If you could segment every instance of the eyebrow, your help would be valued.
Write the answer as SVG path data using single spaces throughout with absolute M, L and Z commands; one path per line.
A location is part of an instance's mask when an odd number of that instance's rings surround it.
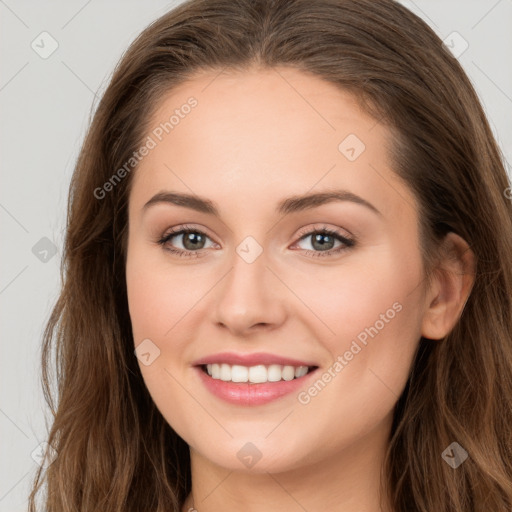
M 366 200 L 355 194 L 346 190 L 336 189 L 311 194 L 291 196 L 279 202 L 276 208 L 276 213 L 283 215 L 298 212 L 315 208 L 334 201 L 349 201 L 366 207 L 378 215 L 382 217 L 382 213 L 372 204 Z M 162 203 L 167 203 L 188 208 L 200 212 L 220 217 L 219 208 L 210 200 L 196 195 L 167 191 L 162 191 L 153 196 L 143 207 L 143 213 L 151 206 Z

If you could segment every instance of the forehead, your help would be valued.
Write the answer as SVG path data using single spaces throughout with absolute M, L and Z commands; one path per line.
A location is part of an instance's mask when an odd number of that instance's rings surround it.
M 381 212 L 391 208 L 408 209 L 403 196 L 408 194 L 391 169 L 387 147 L 392 141 L 390 130 L 363 112 L 351 94 L 322 79 L 291 68 L 277 68 L 239 72 L 212 72 L 200 74 L 177 87 L 161 98 L 149 122 L 147 136 L 153 140 L 155 146 L 141 161 L 135 173 L 132 192 L 134 201 L 140 202 L 150 194 L 163 190 L 174 189 L 209 197 L 224 205 L 256 210 L 263 208 L 262 197 L 270 203 L 285 195 L 299 195 L 311 190 L 342 187 L 381 205 Z

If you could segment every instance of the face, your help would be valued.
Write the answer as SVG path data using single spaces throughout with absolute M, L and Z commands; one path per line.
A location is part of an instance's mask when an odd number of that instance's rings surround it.
M 319 462 L 379 436 L 383 440 L 390 428 L 393 408 L 406 383 L 421 334 L 422 317 L 425 310 L 423 268 L 419 246 L 417 205 L 411 191 L 394 174 L 385 148 L 394 141 L 388 129 L 363 113 L 351 95 L 322 80 L 291 69 L 246 71 L 242 73 L 198 75 L 163 98 L 149 125 L 146 154 L 134 172 L 129 204 L 129 227 L 126 272 L 129 306 L 139 365 L 147 388 L 165 419 L 196 453 L 224 468 L 252 471 L 284 471 Z

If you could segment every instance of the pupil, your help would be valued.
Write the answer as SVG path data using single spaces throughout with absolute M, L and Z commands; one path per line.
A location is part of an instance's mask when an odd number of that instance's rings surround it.
M 320 244 L 318 245 L 320 246 L 315 248 L 326 249 L 328 250 L 331 247 L 326 247 L 326 243 L 328 246 L 328 244 L 333 242 L 333 238 L 329 235 L 323 234 L 318 234 L 314 236 L 313 244 L 314 248 L 316 243 Z M 327 239 L 327 241 L 322 241 L 322 239 Z
M 202 235 L 195 233 L 187 233 L 184 238 L 184 244 L 185 248 L 190 249 L 198 248 L 196 244 L 201 242 L 201 239 Z

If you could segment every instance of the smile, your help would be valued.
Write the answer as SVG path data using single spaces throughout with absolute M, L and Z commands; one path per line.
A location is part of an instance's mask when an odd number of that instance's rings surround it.
M 296 367 L 287 365 L 258 365 L 249 367 L 238 365 L 231 365 L 218 363 L 195 366 L 194 368 L 202 386 L 207 390 L 210 395 L 230 404 L 240 406 L 254 406 L 263 405 L 286 396 L 294 396 L 307 386 L 310 380 L 317 372 L 318 366 L 300 366 Z
M 214 379 L 226 382 L 241 383 L 260 383 L 286 381 L 290 381 L 304 376 L 315 367 L 302 366 L 280 365 L 278 364 L 249 366 L 237 365 L 232 365 L 225 363 L 217 364 L 210 364 L 202 365 L 202 369 L 210 376 Z

